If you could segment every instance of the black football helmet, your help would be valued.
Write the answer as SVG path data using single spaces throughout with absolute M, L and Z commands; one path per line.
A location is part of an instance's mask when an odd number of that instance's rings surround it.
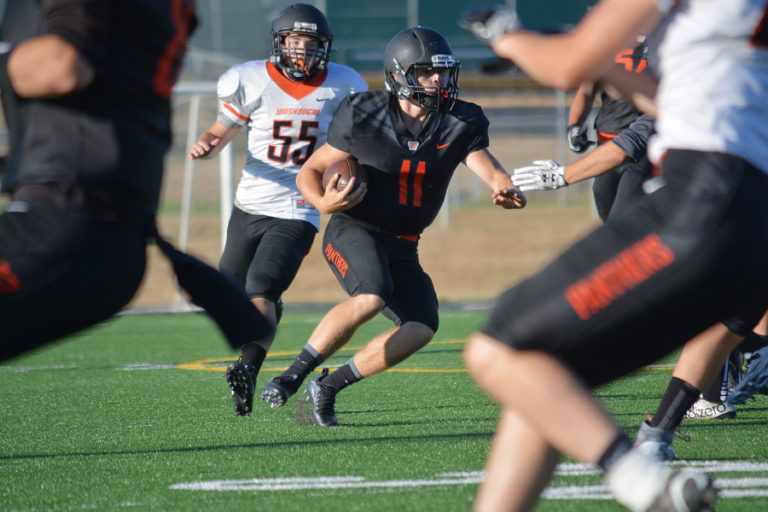
M 385 49 L 384 56 L 385 83 L 387 90 L 399 98 L 405 99 L 429 111 L 443 111 L 451 109 L 459 92 L 458 79 L 460 62 L 454 59 L 450 45 L 443 35 L 432 28 L 418 26 L 403 30 L 394 36 Z M 443 88 L 438 89 L 420 86 L 413 72 L 417 69 L 433 69 L 444 68 L 449 70 L 449 75 Z
M 333 38 L 327 18 L 321 11 L 311 5 L 298 3 L 291 5 L 280 11 L 272 23 L 271 31 L 272 39 L 272 51 L 270 57 L 270 62 L 280 69 L 284 71 L 294 80 L 304 81 L 323 71 L 327 68 Z M 290 48 L 285 48 L 283 44 L 285 36 L 292 33 L 310 35 L 318 38 L 318 50 L 313 54 L 302 49 Z

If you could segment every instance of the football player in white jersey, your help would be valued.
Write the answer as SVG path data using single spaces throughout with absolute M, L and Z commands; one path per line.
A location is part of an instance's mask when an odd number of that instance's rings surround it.
M 282 10 L 272 22 L 273 49 L 269 60 L 249 61 L 230 68 L 219 78 L 217 92 L 220 102 L 218 118 L 187 152 L 190 159 L 213 157 L 243 129 L 247 126 L 247 154 L 228 227 L 225 247 L 220 262 L 220 270 L 241 284 L 258 309 L 276 325 L 280 318 L 282 294 L 291 283 L 319 228 L 319 212 L 298 193 L 295 181 L 298 170 L 316 148 L 325 143 L 327 130 L 335 109 L 349 93 L 368 90 L 366 82 L 351 68 L 329 62 L 332 34 L 326 16 L 312 5 L 294 4 Z M 268 338 L 243 345 L 241 361 L 232 363 L 227 370 L 227 381 L 232 391 L 235 414 L 250 416 L 257 375 L 274 338 L 274 334 Z
M 541 271 L 502 295 L 483 331 L 473 335 L 465 350 L 466 366 L 479 385 L 501 405 L 501 417 L 475 504 L 476 510 L 528 510 L 534 507 L 562 453 L 605 470 L 606 483 L 618 501 L 634 511 L 706 511 L 716 497 L 709 477 L 690 468 L 674 470 L 634 449 L 630 440 L 592 397 L 590 389 L 629 373 L 660 358 L 720 321 L 736 332 L 752 329 L 766 309 L 768 299 L 763 292 L 768 284 L 768 210 L 768 0 L 601 0 L 569 34 L 543 35 L 523 29 L 515 13 L 507 10 L 468 12 L 463 22 L 499 55 L 512 60 L 538 82 L 568 90 L 589 79 L 624 86 L 631 98 L 655 99 L 657 133 L 649 142 L 649 156 L 662 174 L 664 185 L 628 206 L 624 214 L 611 218 Z M 613 54 L 638 33 L 650 34 L 649 59 L 660 79 L 659 83 L 633 74 L 631 81 L 612 66 Z

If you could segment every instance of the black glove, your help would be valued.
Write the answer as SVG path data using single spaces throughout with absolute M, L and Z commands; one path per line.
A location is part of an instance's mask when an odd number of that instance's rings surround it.
M 503 9 L 492 9 L 488 10 L 480 10 L 468 11 L 463 14 L 461 19 L 459 25 L 464 28 L 471 31 L 476 37 L 489 44 L 493 44 L 500 38 L 507 33 L 516 31 L 522 29 L 522 24 L 514 11 Z
M 588 139 L 587 134 L 579 124 L 572 124 L 567 129 L 567 138 L 569 147 L 574 153 L 583 153 L 593 142 Z

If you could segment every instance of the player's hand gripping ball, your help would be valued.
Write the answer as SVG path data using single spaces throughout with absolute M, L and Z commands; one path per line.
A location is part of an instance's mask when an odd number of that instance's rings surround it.
M 352 177 L 356 177 L 355 184 L 355 189 L 362 183 L 367 183 L 367 173 L 364 167 L 354 158 L 348 158 L 331 164 L 326 170 L 323 175 L 322 184 L 324 190 L 327 188 L 328 184 L 336 174 L 340 175 L 335 187 L 339 191 L 344 190 L 347 186 Z

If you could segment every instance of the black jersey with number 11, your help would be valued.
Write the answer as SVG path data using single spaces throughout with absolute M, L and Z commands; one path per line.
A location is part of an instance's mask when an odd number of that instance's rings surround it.
M 487 119 L 478 105 L 457 100 L 451 111 L 432 113 L 417 135 L 412 135 L 402 120 L 403 113 L 396 99 L 386 91 L 371 91 L 351 95 L 339 107 L 329 128 L 328 142 L 331 146 L 351 154 L 366 168 L 368 175 L 368 190 L 363 202 L 342 213 L 384 231 L 400 235 L 418 235 L 434 220 L 443 202 L 451 178 L 457 166 L 472 152 L 486 148 L 489 144 Z

